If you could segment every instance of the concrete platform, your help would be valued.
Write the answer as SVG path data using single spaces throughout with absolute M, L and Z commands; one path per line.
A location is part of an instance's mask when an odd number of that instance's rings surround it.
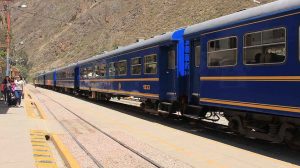
M 31 129 L 30 125 L 30 121 L 26 114 L 25 109 L 22 107 L 19 108 L 15 107 L 8 108 L 8 106 L 2 101 L 0 101 L 0 160 L 0 167 L 11 168 L 15 168 L 19 167 L 26 168 L 30 168 L 35 167 L 35 162 L 33 158 L 32 148 L 29 131 Z
M 45 135 L 47 134 L 58 133 L 63 134 L 64 132 L 63 128 L 54 120 L 50 117 L 44 119 L 33 114 L 37 112 L 32 108 L 28 108 L 28 106 L 31 106 L 31 99 L 29 100 L 28 96 L 25 96 L 25 100 L 22 100 L 21 107 L 9 107 L 3 102 L 5 101 L 0 101 L 0 167 L 11 168 L 32 168 L 36 167 L 39 168 L 48 167 L 55 168 L 60 167 L 64 168 L 65 164 L 58 153 L 56 147 L 54 146 L 52 141 L 45 141 Z

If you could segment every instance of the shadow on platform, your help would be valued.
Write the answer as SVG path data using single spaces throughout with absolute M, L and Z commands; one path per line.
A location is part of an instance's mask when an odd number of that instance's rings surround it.
M 8 105 L 6 104 L 5 103 L 3 100 L 0 100 L 0 115 L 3 114 L 7 114 L 7 113 L 9 109 Z

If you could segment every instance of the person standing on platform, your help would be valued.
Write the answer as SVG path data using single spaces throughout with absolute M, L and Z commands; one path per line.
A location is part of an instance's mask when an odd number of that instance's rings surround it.
M 20 76 L 16 76 L 15 78 L 16 80 L 14 82 L 16 86 L 15 89 L 15 95 L 17 99 L 17 107 L 20 107 L 21 103 L 22 96 L 24 87 L 24 82 L 25 81 L 21 80 Z
M 4 100 L 6 104 L 8 100 L 9 89 L 10 85 L 10 80 L 9 76 L 6 76 L 4 80 L 2 82 L 2 88 L 1 89 L 3 90 Z

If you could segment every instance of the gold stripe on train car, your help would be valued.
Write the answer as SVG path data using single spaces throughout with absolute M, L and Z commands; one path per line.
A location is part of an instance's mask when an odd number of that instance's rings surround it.
M 267 104 L 263 104 L 248 102 L 233 101 L 229 100 L 212 99 L 208 98 L 201 98 L 198 100 L 202 102 L 213 103 L 227 105 L 239 106 L 244 107 L 255 108 L 264 109 L 280 111 L 293 112 L 299 113 L 300 111 L 300 107 L 285 106 L 275 105 Z
M 137 92 L 125 91 L 119 90 L 103 89 L 94 88 L 80 87 L 80 89 L 85 90 L 97 91 L 109 93 L 116 93 L 130 95 L 137 96 L 141 96 L 150 97 L 157 98 L 160 96 L 157 94 L 145 93 Z
M 200 77 L 200 80 L 203 81 L 300 81 L 300 76 L 212 76 L 208 77 Z
M 138 81 L 159 81 L 159 78 L 127 78 L 125 79 L 94 79 L 80 80 L 82 81 L 97 82 L 123 82 Z

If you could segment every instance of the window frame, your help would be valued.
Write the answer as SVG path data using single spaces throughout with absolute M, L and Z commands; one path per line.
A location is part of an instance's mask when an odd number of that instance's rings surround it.
M 238 55 L 239 47 L 239 40 L 238 36 L 227 36 L 229 37 L 225 37 L 214 39 L 207 41 L 207 47 L 206 56 L 206 60 L 207 68 L 220 68 L 233 67 L 237 66 L 238 62 L 238 57 L 239 53 Z M 235 64 L 233 65 L 217 66 L 209 66 L 208 63 L 209 63 L 208 60 L 208 55 L 209 53 L 213 53 L 223 51 L 232 51 L 230 50 L 235 50 L 237 51 L 235 57 L 236 57 Z M 224 39 L 228 39 L 230 38 L 236 38 L 236 48 L 223 50 L 209 52 L 209 45 L 211 41 L 215 41 Z
M 144 74 L 149 75 L 156 75 L 158 71 L 158 66 L 157 65 L 158 61 L 157 63 L 158 55 L 156 54 L 148 54 L 150 55 L 145 55 L 143 59 L 144 67 Z M 154 73 L 146 73 L 146 65 L 148 64 L 152 64 L 155 63 L 156 65 L 156 72 Z M 146 57 L 148 57 L 152 56 L 155 55 L 156 57 L 156 62 L 149 63 L 145 63 L 146 59 Z
M 94 65 L 92 64 L 85 66 L 85 68 L 87 72 L 86 76 L 87 75 L 88 76 L 84 79 L 93 79 L 94 77 L 94 73 L 95 73 L 94 69 Z M 89 74 L 92 73 L 92 76 L 89 77 Z
M 170 47 L 169 51 L 168 49 L 168 53 L 167 62 L 168 60 L 167 65 L 167 69 L 170 70 L 176 70 L 177 68 L 177 56 L 178 58 L 176 47 Z M 169 52 L 174 52 L 174 62 L 172 63 L 175 63 L 171 65 L 175 67 L 170 68 L 170 63 L 169 59 L 170 61 L 169 57 L 169 55 L 170 57 Z
M 193 52 L 194 58 L 194 67 L 199 68 L 201 64 L 201 43 L 200 39 L 196 39 L 195 41 L 194 39 L 193 49 L 194 47 L 194 54 Z M 196 57 L 196 47 L 198 47 L 199 45 L 199 59 L 198 57 L 199 61 L 199 63 L 197 66 Z
M 125 58 L 124 60 L 121 60 L 117 62 L 118 64 L 117 72 L 118 70 L 117 75 L 120 76 L 127 76 L 128 72 L 127 74 L 128 68 L 128 62 Z M 126 69 L 125 74 L 120 74 L 120 63 L 123 63 L 121 62 L 126 62 Z
M 97 72 L 98 71 L 94 70 L 95 74 L 95 78 L 105 78 L 107 76 L 106 72 L 107 74 L 107 64 L 102 62 L 97 62 L 94 67 L 98 66 L 99 67 L 99 71 L 100 71 L 104 64 L 105 69 L 104 67 L 104 76 L 101 76 L 99 75 L 96 77 Z
M 86 67 L 82 66 L 81 68 L 80 66 L 80 79 L 85 79 L 83 80 L 88 79 L 84 77 L 84 74 Z M 63 75 L 62 74 L 62 76 L 63 76 Z
M 288 55 L 287 44 L 287 31 L 286 27 L 276 27 L 278 28 L 266 29 L 258 31 L 250 32 L 244 34 L 243 39 L 243 65 L 250 66 L 259 66 L 274 65 L 278 65 L 286 63 Z M 277 29 L 284 29 L 285 31 L 285 48 L 286 50 L 285 55 L 286 53 L 285 58 L 283 62 L 271 63 L 267 63 L 251 64 L 246 64 L 245 49 L 250 48 L 258 47 L 263 46 L 270 46 L 270 44 L 263 45 L 264 44 L 258 45 L 245 47 L 245 41 L 246 35 L 256 33 L 261 33 L 261 42 L 263 42 L 263 36 L 262 32 L 266 31 L 275 30 Z M 274 45 L 283 44 L 283 42 L 272 43 L 271 45 Z M 299 28 L 300 30 L 300 27 Z M 300 57 L 299 58 L 300 60 Z
M 142 57 L 134 57 L 130 59 L 131 63 L 130 61 L 130 66 L 131 70 L 130 68 L 130 74 L 133 75 L 141 75 L 142 73 L 142 68 L 143 61 Z M 131 73 L 133 72 L 133 66 L 134 66 L 140 66 L 141 68 L 141 70 L 139 74 L 135 74 Z M 132 62 L 133 59 L 137 59 L 137 58 L 141 59 L 141 63 L 139 64 L 135 64 L 133 65 Z
M 117 63 L 113 61 L 111 62 L 109 62 L 108 71 L 108 75 L 109 77 L 113 77 L 117 76 L 117 69 L 115 65 Z M 112 63 L 114 66 L 115 71 L 114 69 L 114 75 L 111 75 L 110 73 L 110 69 Z

